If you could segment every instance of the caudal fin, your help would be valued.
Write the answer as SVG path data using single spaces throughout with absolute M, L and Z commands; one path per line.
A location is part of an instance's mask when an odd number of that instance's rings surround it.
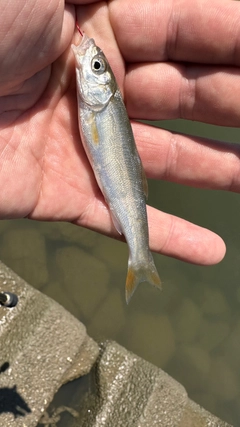
M 129 264 L 126 282 L 126 287 L 125 292 L 126 300 L 127 304 L 128 304 L 134 292 L 139 284 L 140 283 L 145 281 L 162 290 L 161 282 L 156 268 L 153 259 L 146 265 L 134 265 L 130 262 Z

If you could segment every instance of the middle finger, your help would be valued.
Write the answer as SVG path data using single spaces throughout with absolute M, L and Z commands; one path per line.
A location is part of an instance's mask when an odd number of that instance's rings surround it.
M 223 67 L 188 64 L 158 63 L 146 63 L 144 64 L 135 64 L 128 67 L 126 75 L 124 91 L 128 112 L 131 118 L 155 120 L 182 118 L 192 120 L 201 121 L 213 124 L 227 126 L 239 126 L 240 118 L 240 96 L 236 96 L 236 92 L 240 86 L 240 74 L 239 70 L 233 67 Z

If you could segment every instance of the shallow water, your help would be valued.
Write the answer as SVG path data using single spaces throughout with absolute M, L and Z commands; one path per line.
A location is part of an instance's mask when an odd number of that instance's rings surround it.
M 125 302 L 124 290 L 127 266 L 128 251 L 126 245 L 84 229 L 69 224 L 57 223 L 43 223 L 26 220 L 2 221 L 0 225 L 1 244 L 0 249 L 0 258 L 9 266 L 32 285 L 56 300 L 85 324 L 89 334 L 97 340 L 112 339 L 163 369 L 183 384 L 186 388 L 191 398 L 221 418 L 236 426 L 240 424 L 240 274 L 240 195 L 221 192 L 190 188 L 171 183 L 150 181 L 149 204 L 213 230 L 223 237 L 227 245 L 227 255 L 221 264 L 211 267 L 201 267 L 185 263 L 159 255 L 155 255 L 156 264 L 164 285 L 163 291 L 159 292 L 146 284 L 141 285 L 128 307 Z M 182 121 L 161 122 L 161 126 L 195 134 L 237 142 L 240 140 L 240 130 L 232 130 Z

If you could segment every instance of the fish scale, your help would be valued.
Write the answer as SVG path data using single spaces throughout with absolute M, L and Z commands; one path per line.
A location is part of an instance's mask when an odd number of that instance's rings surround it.
M 114 75 L 106 58 L 101 49 L 97 47 L 93 39 L 84 34 L 81 42 L 78 46 L 72 45 L 72 49 L 75 57 L 78 106 L 79 129 L 83 145 L 99 186 L 109 207 L 114 225 L 119 233 L 124 233 L 129 249 L 128 272 L 126 282 L 126 301 L 128 302 L 139 283 L 146 281 L 161 289 L 161 282 L 151 253 L 149 249 L 149 239 L 146 206 L 147 182 L 140 158 L 136 146 L 131 126 L 123 100 Z

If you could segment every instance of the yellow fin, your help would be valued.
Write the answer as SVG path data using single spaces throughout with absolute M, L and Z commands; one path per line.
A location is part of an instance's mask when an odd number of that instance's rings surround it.
M 92 138 L 94 143 L 97 144 L 99 143 L 99 137 L 97 128 L 95 119 L 94 118 L 91 124 L 91 128 Z
M 151 265 L 136 267 L 135 268 L 131 265 L 129 265 L 127 277 L 126 282 L 126 287 L 125 292 L 126 300 L 127 304 L 128 304 L 131 298 L 139 283 L 143 282 L 147 282 L 160 289 L 162 289 L 161 282 L 157 271 L 153 261 L 149 264 Z
M 137 286 L 135 272 L 132 267 L 129 267 L 128 270 L 126 282 L 125 295 L 127 304 L 128 304 Z
M 100 143 L 99 142 L 99 136 L 96 124 L 96 120 L 93 113 L 91 113 L 88 118 L 87 122 L 91 130 L 92 141 L 96 144 Z

